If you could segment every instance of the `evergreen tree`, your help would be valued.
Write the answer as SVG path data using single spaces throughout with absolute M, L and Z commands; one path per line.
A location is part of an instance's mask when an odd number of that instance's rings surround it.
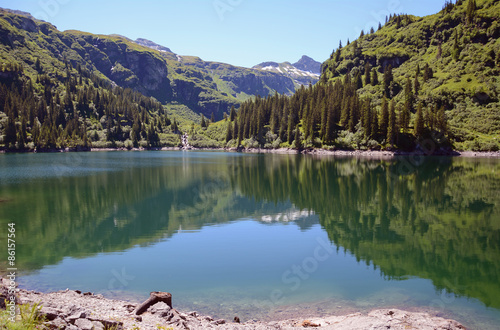
M 380 127 L 381 133 L 385 138 L 387 135 L 387 133 L 389 125 L 389 108 L 387 100 L 384 95 L 382 102 L 381 109 L 380 122 Z
M 372 70 L 372 74 L 371 81 L 372 86 L 377 86 L 379 83 L 378 77 L 378 73 L 376 69 L 377 68 L 373 68 Z
M 468 3 L 466 11 L 466 22 L 467 24 L 471 24 L 473 21 L 476 14 L 477 5 L 475 0 L 468 0 Z
M 423 136 L 424 130 L 424 120 L 423 115 L 422 104 L 423 103 L 419 102 L 417 108 L 417 109 L 414 126 L 414 131 L 415 135 L 417 138 L 421 138 Z
M 390 88 L 391 84 L 393 80 L 392 66 L 389 63 L 389 65 L 385 67 L 384 71 L 383 84 L 383 89 L 386 97 L 389 98 L 391 97 Z
M 439 110 L 436 117 L 437 127 L 440 132 L 444 134 L 447 134 L 447 121 L 445 111 L 445 109 L 443 105 Z
M 371 84 L 371 74 L 370 65 L 371 64 L 367 63 L 365 65 L 364 77 L 365 75 L 364 84 L 365 86 L 369 86 L 367 85 Z
M 229 117 L 231 122 L 233 122 L 235 120 L 236 116 L 236 111 L 234 106 L 235 105 L 231 106 L 230 113 Z
M 387 130 L 387 143 L 391 145 L 392 146 L 394 146 L 395 139 L 397 134 L 397 123 L 395 105 L 395 101 L 391 99 L 389 110 L 389 118 Z
M 4 142 L 7 148 L 14 148 L 17 138 L 17 131 L 15 121 L 12 115 L 8 115 L 7 123 L 6 126 L 5 131 Z

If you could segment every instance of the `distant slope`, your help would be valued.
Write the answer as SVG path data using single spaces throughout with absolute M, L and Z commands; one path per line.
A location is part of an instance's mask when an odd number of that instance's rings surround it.
M 321 71 L 321 63 L 315 61 L 311 58 L 304 55 L 299 61 L 293 64 L 286 62 L 282 63 L 272 62 L 264 62 L 257 65 L 252 68 L 264 71 L 276 73 L 292 78 L 297 85 L 302 85 L 315 84 L 319 79 Z
M 203 61 L 201 58 L 194 56 L 181 56 L 172 52 L 169 48 L 159 45 L 151 41 L 144 39 L 137 39 L 135 42 L 139 44 L 162 52 L 162 56 L 168 59 L 176 61 L 178 63 L 168 63 L 174 66 L 181 68 L 179 71 L 184 71 L 186 66 L 190 70 L 197 71 L 210 77 L 216 85 L 216 89 L 221 92 L 224 96 L 231 96 L 239 100 L 246 100 L 256 95 L 266 96 L 277 92 L 281 94 L 290 94 L 294 92 L 296 87 L 292 79 L 287 75 L 271 72 L 263 72 L 259 70 L 239 67 L 224 63 Z

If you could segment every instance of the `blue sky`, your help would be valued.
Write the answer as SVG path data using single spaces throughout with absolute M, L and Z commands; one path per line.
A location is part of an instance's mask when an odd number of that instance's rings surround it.
M 439 12 L 445 0 L 300 0 L 147 0 L 135 1 L 129 0 L 113 1 L 99 0 L 1 0 L 0 7 L 26 11 L 41 19 L 47 20 L 62 30 L 74 29 L 99 34 L 121 34 L 132 39 L 145 38 L 170 48 L 174 52 L 180 55 L 196 55 L 204 60 L 223 62 L 241 66 L 250 67 L 264 61 L 295 62 L 304 54 L 308 55 L 321 62 L 328 58 L 333 49 L 337 47 L 341 39 L 344 45 L 347 39 L 353 40 L 358 37 L 361 29 L 366 31 L 372 26 L 376 29 L 379 21 L 385 22 L 385 16 L 392 12 L 405 13 L 422 16 Z

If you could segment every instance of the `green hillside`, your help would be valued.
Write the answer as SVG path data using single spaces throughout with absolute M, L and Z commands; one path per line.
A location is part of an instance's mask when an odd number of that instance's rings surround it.
M 476 1 L 458 1 L 454 4 L 448 2 L 440 13 L 422 18 L 406 15 L 392 16 L 384 27 L 375 32 L 366 34 L 342 49 L 337 49 L 323 65 L 323 81 L 333 81 L 343 78 L 348 71 L 354 77 L 360 74 L 364 84 L 358 91 L 361 97 L 370 97 L 379 107 L 383 93 L 400 103 L 404 103 L 404 89 L 409 79 L 412 85 L 413 101 L 411 127 L 419 101 L 424 108 L 437 109 L 444 105 L 448 121 L 449 137 L 457 149 L 494 149 L 499 147 L 500 127 L 500 108 L 499 104 L 500 86 L 500 4 L 493 0 L 480 0 Z M 384 84 L 384 73 L 390 64 L 392 68 L 393 79 Z M 372 78 L 375 73 L 380 84 L 374 84 Z M 368 69 L 370 83 L 366 84 L 366 73 Z
M 243 103 L 237 133 L 231 137 L 244 143 L 281 146 L 360 149 L 397 148 L 406 150 L 425 149 L 432 142 L 431 152 L 444 149 L 473 150 L 500 150 L 500 80 L 500 3 L 493 0 L 460 0 L 455 3 L 447 2 L 440 13 L 422 18 L 408 15 L 391 15 L 384 26 L 379 26 L 378 31 L 361 32 L 358 39 L 344 46 L 340 45 L 323 65 L 320 83 L 311 88 L 299 91 L 290 98 L 275 96 Z

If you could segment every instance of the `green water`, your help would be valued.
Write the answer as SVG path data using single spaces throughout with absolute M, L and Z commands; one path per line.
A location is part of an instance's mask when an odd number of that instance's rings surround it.
M 288 155 L 257 155 L 211 152 L 104 152 L 100 153 L 16 154 L 0 155 L 0 207 L 1 245 L 6 246 L 8 222 L 16 223 L 16 263 L 21 287 L 45 291 L 76 289 L 137 301 L 145 299 L 150 291 L 172 292 L 174 307 L 230 319 L 237 315 L 243 320 L 283 318 L 298 315 L 320 316 L 388 307 L 423 311 L 456 319 L 469 327 L 489 329 L 500 326 L 500 160 L 453 158 L 402 158 L 395 160 L 378 160 Z M 0 261 L 3 270 L 7 268 L 6 251 Z

